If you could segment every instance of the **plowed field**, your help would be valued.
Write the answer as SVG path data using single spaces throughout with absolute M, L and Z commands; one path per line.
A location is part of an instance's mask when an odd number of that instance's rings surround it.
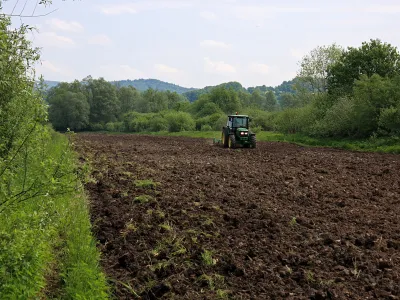
M 117 299 L 392 299 L 400 299 L 400 156 L 303 147 L 282 143 L 259 142 L 256 149 L 231 150 L 213 146 L 211 140 L 190 138 L 125 135 L 79 134 L 75 145 L 82 159 L 91 162 L 93 180 L 86 185 L 90 197 L 93 228 L 102 252 L 102 266 L 112 281 Z

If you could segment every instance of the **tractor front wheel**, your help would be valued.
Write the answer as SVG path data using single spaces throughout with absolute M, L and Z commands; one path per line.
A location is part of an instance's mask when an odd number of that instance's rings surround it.
M 250 138 L 250 143 L 252 148 L 256 148 L 256 136 L 254 135 L 253 134 Z
M 221 140 L 224 148 L 227 148 L 228 146 L 228 137 L 226 136 L 224 132 L 222 132 L 222 135 Z
M 236 140 L 234 135 L 230 135 L 229 138 L 229 144 L 228 142 L 229 148 L 235 149 L 233 148 L 236 148 Z

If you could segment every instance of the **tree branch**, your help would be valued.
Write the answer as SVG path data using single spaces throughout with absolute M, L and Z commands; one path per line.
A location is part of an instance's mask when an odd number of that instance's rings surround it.
M 52 11 L 45 14 L 37 15 L 28 15 L 12 14 L 3 14 L 1 15 L 12 17 L 29 18 L 34 18 L 47 16 L 53 13 L 59 9 L 57 8 Z

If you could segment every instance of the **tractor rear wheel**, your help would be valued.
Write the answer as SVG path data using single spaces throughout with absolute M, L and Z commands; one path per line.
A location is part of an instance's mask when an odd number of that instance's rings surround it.
M 250 137 L 250 143 L 252 148 L 256 148 L 256 137 L 257 136 L 253 135 L 251 136 Z
M 234 135 L 230 135 L 229 138 L 229 148 L 233 148 L 232 149 L 236 148 L 236 139 Z

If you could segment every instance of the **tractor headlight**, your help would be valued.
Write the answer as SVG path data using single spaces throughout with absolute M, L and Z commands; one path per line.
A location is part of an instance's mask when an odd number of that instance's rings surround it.
M 244 135 L 244 132 L 240 132 L 240 135 Z

